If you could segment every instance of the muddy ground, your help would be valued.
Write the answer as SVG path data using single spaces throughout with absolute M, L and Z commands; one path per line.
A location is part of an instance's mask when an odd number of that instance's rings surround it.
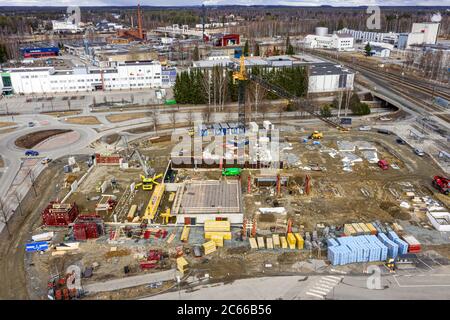
M 333 159 L 329 155 L 299 142 L 305 133 L 287 136 L 293 148 L 290 152 L 298 154 L 302 166 L 289 168 L 286 172 L 291 175 L 290 184 L 282 189 L 282 196 L 276 197 L 274 186 L 253 188 L 251 195 L 246 194 L 246 183 L 242 185 L 245 202 L 245 216 L 251 219 L 261 204 L 286 206 L 289 217 L 293 218 L 295 229 L 313 230 L 317 223 L 338 224 L 379 220 L 385 222 L 392 222 L 399 218 L 404 218 L 398 210 L 398 195 L 411 188 L 419 195 L 429 195 L 433 193 L 429 187 L 432 175 L 441 172 L 429 159 L 417 157 L 409 147 L 396 144 L 394 136 L 386 136 L 375 133 L 334 134 L 327 132 L 321 144 L 335 149 L 337 139 L 356 140 L 368 140 L 377 146 L 382 158 L 398 165 L 400 169 L 383 171 L 375 165 L 365 162 L 356 164 L 351 172 L 344 172 L 339 158 Z M 38 180 L 38 189 L 42 192 L 36 201 L 32 193 L 28 195 L 24 204 L 24 217 L 16 216 L 11 225 L 13 233 L 10 239 L 3 232 L 0 244 L 0 278 L 4 284 L 0 288 L 0 297 L 24 299 L 29 298 L 45 298 L 46 282 L 50 274 L 62 271 L 71 264 L 80 264 L 84 267 L 99 263 L 93 277 L 85 283 L 123 277 L 123 266 L 132 266 L 132 274 L 140 274 L 137 257 L 151 248 L 160 248 L 171 251 L 182 243 L 175 241 L 169 246 L 163 242 L 150 241 L 145 244 L 117 243 L 118 250 L 130 250 L 121 255 L 109 257 L 111 245 L 104 240 L 83 242 L 80 252 L 68 254 L 62 257 L 51 257 L 49 253 L 29 255 L 22 249 L 32 232 L 40 231 L 40 212 L 47 202 L 56 197 L 55 188 L 46 188 L 49 184 L 63 180 L 62 162 L 54 161 Z M 285 272 L 310 272 L 315 271 L 301 264 L 312 255 L 304 252 L 252 251 L 248 248 L 248 242 L 243 242 L 241 246 L 226 247 L 205 258 L 198 259 L 191 256 L 187 257 L 196 272 L 209 273 L 214 280 L 232 281 L 238 278 Z M 79 189 L 84 193 L 75 194 L 71 200 L 78 202 L 83 212 L 90 212 L 95 202 L 87 200 L 86 196 L 99 195 L 95 191 L 96 183 L 112 176 L 118 178 L 121 193 L 131 182 L 139 179 L 139 169 L 123 172 L 113 167 L 98 167 Z M 144 155 L 149 157 L 151 163 L 158 173 L 164 169 L 171 146 L 169 142 L 154 144 L 142 141 L 139 145 Z M 179 170 L 176 179 L 217 179 L 221 177 L 220 170 Z M 149 293 L 147 288 L 136 288 L 128 290 L 97 295 L 89 298 L 130 298 Z M 303 185 L 306 173 L 312 176 L 311 195 L 300 194 L 299 187 Z M 268 230 L 275 223 L 258 219 L 258 230 Z M 327 171 L 308 171 L 301 168 L 313 163 L 322 166 Z M 447 245 L 435 248 L 448 256 Z M 410 218 L 423 222 L 427 218 L 423 215 Z M 68 232 L 64 230 L 57 235 L 61 241 Z M 312 257 L 324 259 L 325 254 L 313 253 Z M 247 181 L 248 171 L 245 171 L 241 181 Z M 263 266 L 269 263 L 274 266 L 270 271 Z M 143 194 L 142 201 L 148 200 L 149 194 Z M 26 279 L 33 276 L 33 282 Z M 173 267 L 175 260 L 170 260 Z

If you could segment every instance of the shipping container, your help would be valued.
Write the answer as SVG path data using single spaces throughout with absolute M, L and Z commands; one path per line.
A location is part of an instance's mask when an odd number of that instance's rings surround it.
M 283 249 L 287 249 L 288 246 L 287 242 L 286 237 L 282 236 L 280 236 L 281 248 Z
M 265 249 L 265 247 L 264 238 L 262 237 L 257 237 L 258 248 L 261 249 Z
M 296 245 L 296 238 L 293 233 L 288 233 L 286 238 L 290 249 L 295 249 Z
M 404 238 L 403 239 L 408 245 L 408 252 L 411 253 L 417 253 L 421 252 L 421 245 L 419 241 L 414 237 L 411 235 L 406 235 L 402 237 Z
M 297 249 L 302 250 L 304 247 L 304 240 L 302 236 L 299 233 L 295 233 L 294 235 L 296 240 L 297 248 Z
M 274 248 L 279 248 L 280 246 L 280 238 L 278 234 L 274 234 L 272 235 Z

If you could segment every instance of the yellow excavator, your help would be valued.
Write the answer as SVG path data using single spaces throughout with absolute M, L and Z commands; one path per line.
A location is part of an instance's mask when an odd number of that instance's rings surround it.
M 141 178 L 142 183 L 138 184 L 137 187 L 141 186 L 142 184 L 142 190 L 146 191 L 150 191 L 153 190 L 153 186 L 155 185 L 159 185 L 160 183 L 155 180 L 161 179 L 160 178 L 164 175 L 162 174 L 158 174 L 160 175 L 155 175 L 152 177 L 147 177 L 143 175 L 140 176 Z
M 323 137 L 323 133 L 319 131 L 314 131 L 309 137 L 309 139 L 322 139 Z

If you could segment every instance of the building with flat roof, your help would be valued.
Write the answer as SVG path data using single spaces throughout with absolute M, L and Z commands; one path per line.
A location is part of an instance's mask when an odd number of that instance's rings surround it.
M 326 34 L 324 35 L 322 34 L 308 35 L 305 37 L 304 42 L 305 46 L 312 49 L 317 48 L 334 49 L 338 51 L 354 51 L 354 39 L 352 35 L 347 33 L 342 33 Z
M 3 92 L 18 94 L 41 94 L 52 93 L 81 92 L 101 90 L 123 90 L 153 88 L 160 88 L 162 85 L 161 75 L 162 71 L 161 64 L 157 61 L 127 61 L 117 63 L 115 67 L 102 68 L 93 66 L 81 65 L 72 66 L 68 63 L 55 64 L 47 66 L 33 66 L 5 68 L 1 70 L 2 76 L 0 86 Z
M 177 216 L 177 224 L 202 224 L 207 220 L 227 220 L 234 224 L 243 224 L 243 208 L 241 190 L 241 183 L 237 180 L 207 180 L 205 181 L 190 181 L 184 182 L 177 192 L 172 209 L 172 213 Z

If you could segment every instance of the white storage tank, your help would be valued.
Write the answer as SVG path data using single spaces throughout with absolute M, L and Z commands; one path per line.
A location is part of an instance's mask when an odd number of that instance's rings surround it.
M 326 27 L 316 27 L 315 30 L 316 35 L 319 36 L 326 36 L 328 33 L 328 28 Z

